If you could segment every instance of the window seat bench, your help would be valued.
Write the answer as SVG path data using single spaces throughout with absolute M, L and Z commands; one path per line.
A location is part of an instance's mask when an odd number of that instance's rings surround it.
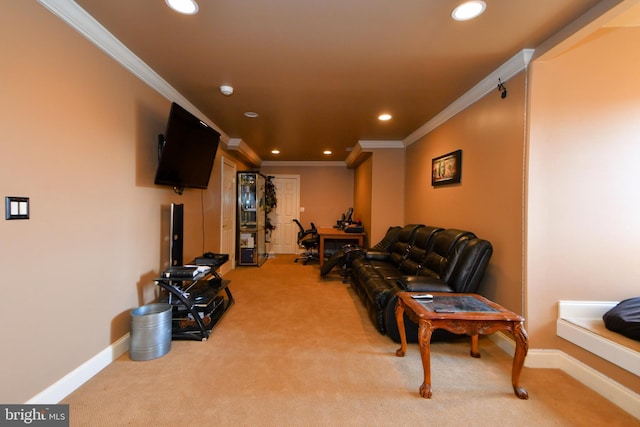
M 615 301 L 559 301 L 558 317 L 556 325 L 557 329 L 557 335 L 640 377 L 640 341 L 633 340 L 606 328 L 602 319 L 603 314 L 619 303 Z

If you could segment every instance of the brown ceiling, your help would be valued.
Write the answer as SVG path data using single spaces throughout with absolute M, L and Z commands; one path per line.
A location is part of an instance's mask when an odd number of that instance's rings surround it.
M 263 161 L 345 160 L 349 149 L 361 140 L 374 141 L 403 140 L 522 49 L 535 47 L 596 4 L 598 0 L 486 0 L 487 11 L 475 21 L 455 22 L 450 17 L 451 10 L 462 0 L 199 0 L 200 12 L 191 16 L 181 15 L 169 9 L 163 0 L 75 0 L 81 6 L 221 129 L 228 137 L 242 139 Z M 218 89 L 221 84 L 232 85 L 236 91 L 227 98 Z M 382 111 L 394 115 L 390 122 L 378 122 L 377 117 Z M 258 112 L 260 117 L 251 119 L 243 116 L 246 111 Z M 323 149 L 332 149 L 334 154 L 328 157 L 322 154 Z M 272 148 L 280 148 L 280 156 L 270 154 Z

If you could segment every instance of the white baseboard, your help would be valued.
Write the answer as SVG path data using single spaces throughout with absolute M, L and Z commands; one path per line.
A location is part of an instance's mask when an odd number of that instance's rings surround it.
M 640 419 L 640 395 L 614 381 L 580 361 L 559 350 L 530 349 L 525 360 L 525 367 L 535 368 L 559 369 L 598 393 L 636 418 Z M 504 351 L 511 355 L 515 353 L 515 342 L 506 335 L 500 332 L 489 336 L 492 341 Z
M 26 402 L 28 404 L 56 404 L 66 397 L 99 372 L 123 354 L 129 350 L 130 333 L 127 334 L 62 378 L 61 379 Z

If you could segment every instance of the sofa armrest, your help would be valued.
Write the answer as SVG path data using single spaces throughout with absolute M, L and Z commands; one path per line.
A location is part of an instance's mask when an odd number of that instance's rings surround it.
M 400 289 L 410 292 L 453 292 L 453 289 L 440 279 L 428 276 L 404 276 L 396 280 Z
M 389 260 L 390 253 L 386 251 L 374 250 L 369 249 L 371 250 L 366 250 L 364 253 L 364 258 L 368 260 L 386 261 Z

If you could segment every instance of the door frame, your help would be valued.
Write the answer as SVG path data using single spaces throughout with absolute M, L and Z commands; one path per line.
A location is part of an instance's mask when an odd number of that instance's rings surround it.
M 224 205 L 227 194 L 225 194 L 224 181 L 225 165 L 232 167 L 232 180 L 234 185 L 232 187 L 230 196 L 230 200 L 233 200 L 232 207 L 232 213 L 231 226 L 232 230 L 231 235 L 231 253 L 229 253 L 229 261 L 220 267 L 220 274 L 223 275 L 235 268 L 236 236 L 236 218 L 237 214 L 236 210 L 237 206 L 236 189 L 236 184 L 237 164 L 231 160 L 221 155 L 220 182 L 220 226 L 219 230 L 220 240 L 220 254 L 225 246 L 223 241 L 225 233 L 223 228 L 224 224 Z

